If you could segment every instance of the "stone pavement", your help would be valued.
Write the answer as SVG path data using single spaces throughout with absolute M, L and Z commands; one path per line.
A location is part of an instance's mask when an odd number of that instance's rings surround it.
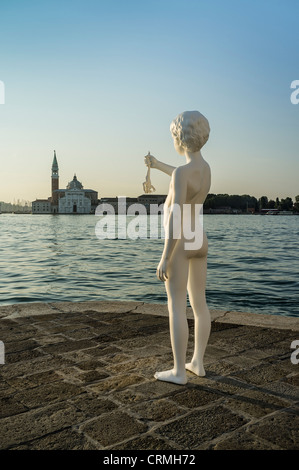
M 299 320 L 291 317 L 212 311 L 212 330 L 205 357 L 206 377 L 200 378 L 189 372 L 187 385 L 176 385 L 154 380 L 154 371 L 173 367 L 166 305 L 145 304 L 136 302 L 68 302 L 62 303 L 37 303 L 0 306 L 0 339 L 5 345 L 5 364 L 0 364 L 0 449 L 57 450 L 85 450 L 89 449 L 110 450 L 242 450 L 293 450 L 299 448 L 299 365 L 291 363 L 291 342 L 299 339 Z M 191 311 L 187 310 L 190 333 L 188 360 L 192 354 L 193 336 L 193 323 Z

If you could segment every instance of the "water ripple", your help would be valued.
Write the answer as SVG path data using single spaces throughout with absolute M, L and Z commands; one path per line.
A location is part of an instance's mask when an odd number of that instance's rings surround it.
M 163 239 L 144 239 L 130 240 L 120 239 L 98 240 L 94 231 L 97 218 L 93 216 L 72 217 L 66 216 L 51 216 L 11 215 L 1 214 L 0 219 L 0 267 L 1 283 L 0 288 L 1 304 L 41 301 L 130 300 L 161 303 L 167 301 L 163 283 L 156 280 L 156 270 L 163 248 Z M 299 288 L 298 279 L 299 257 L 297 242 L 299 230 L 299 217 L 283 217 L 208 215 L 204 219 L 209 245 L 207 288 L 207 297 L 210 308 L 292 316 L 299 316 Z

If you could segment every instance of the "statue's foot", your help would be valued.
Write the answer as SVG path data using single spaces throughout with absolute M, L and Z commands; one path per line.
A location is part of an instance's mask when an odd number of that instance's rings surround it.
M 191 361 L 191 362 L 186 364 L 185 367 L 188 370 L 192 372 L 198 376 L 200 376 L 202 377 L 206 375 L 205 370 L 202 364 L 199 364 L 195 361 Z
M 154 377 L 158 380 L 174 383 L 177 384 L 186 384 L 187 382 L 187 378 L 186 374 L 179 375 L 172 370 L 167 370 L 169 371 L 157 372 L 154 375 Z

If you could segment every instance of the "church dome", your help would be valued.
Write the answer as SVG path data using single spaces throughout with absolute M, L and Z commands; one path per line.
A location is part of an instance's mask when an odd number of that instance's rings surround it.
M 74 175 L 73 180 L 70 182 L 68 184 L 66 189 L 79 189 L 77 190 L 83 189 L 83 187 L 82 183 L 78 181 L 76 175 Z

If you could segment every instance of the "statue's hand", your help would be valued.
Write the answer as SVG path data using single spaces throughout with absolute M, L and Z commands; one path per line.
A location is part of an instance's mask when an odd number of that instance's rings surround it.
M 150 165 L 151 168 L 157 168 L 158 166 L 158 161 L 155 157 L 151 155 L 147 155 L 144 159 L 144 161 L 146 165 Z
M 162 257 L 159 264 L 157 268 L 157 277 L 162 281 L 166 281 L 168 278 L 168 260 Z

